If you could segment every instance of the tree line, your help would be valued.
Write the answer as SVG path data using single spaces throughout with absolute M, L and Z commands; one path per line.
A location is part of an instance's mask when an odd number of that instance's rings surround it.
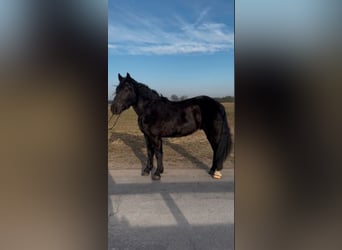
M 234 102 L 235 100 L 234 96 L 227 96 L 219 98 L 214 98 L 216 101 L 221 102 Z
M 220 97 L 212 98 L 219 102 L 234 102 L 235 100 L 236 99 L 232 96 L 227 96 L 223 97 Z M 184 95 L 179 97 L 180 96 L 178 96 L 174 94 L 172 96 L 171 94 L 170 100 L 173 101 L 181 101 L 187 99 L 188 97 Z M 108 103 L 111 104 L 112 102 L 112 100 L 108 100 Z
M 214 99 L 219 102 L 234 102 L 234 97 L 232 96 L 227 96 L 223 97 L 217 97 L 212 99 Z M 173 94 L 172 96 L 171 94 L 170 100 L 173 101 L 180 101 L 188 98 L 187 96 L 183 96 L 179 97 L 177 95 Z

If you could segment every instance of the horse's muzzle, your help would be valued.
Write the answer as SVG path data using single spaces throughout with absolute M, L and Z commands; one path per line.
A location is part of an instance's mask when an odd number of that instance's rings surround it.
M 124 108 L 121 106 L 112 104 L 111 106 L 111 110 L 112 114 L 116 115 L 121 113 L 122 112 Z
M 113 105 L 111 105 L 111 109 L 110 107 L 112 114 L 115 114 L 113 115 L 118 114 L 119 114 L 119 111 L 117 106 Z

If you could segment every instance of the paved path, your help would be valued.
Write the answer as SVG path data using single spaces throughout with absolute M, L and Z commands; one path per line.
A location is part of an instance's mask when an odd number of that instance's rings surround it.
M 223 177 L 220 181 L 212 179 L 204 170 L 194 169 L 166 169 L 160 181 L 152 181 L 150 176 L 146 177 L 140 176 L 139 170 L 109 170 L 108 180 L 109 188 L 108 217 L 109 221 L 108 226 L 109 236 L 108 249 L 131 249 L 164 250 L 173 249 L 177 250 L 198 249 L 208 250 L 223 249 L 233 249 L 234 227 L 234 169 L 227 169 L 223 171 Z

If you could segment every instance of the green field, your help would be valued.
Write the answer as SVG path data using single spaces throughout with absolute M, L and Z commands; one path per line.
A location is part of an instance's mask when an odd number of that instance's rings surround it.
M 141 169 L 146 163 L 146 148 L 143 134 L 140 132 L 137 122 L 137 116 L 132 107 L 121 114 L 117 123 L 113 129 L 108 131 L 108 165 L 109 169 Z M 169 168 L 196 168 L 207 169 L 211 166 L 212 156 L 212 151 L 210 146 L 203 131 L 199 130 L 193 134 L 188 136 L 176 138 L 163 138 L 163 159 L 165 171 Z M 234 122 L 235 118 L 234 107 L 234 103 L 223 103 L 227 112 L 228 122 L 234 142 Z M 232 168 L 234 160 L 234 153 L 233 150 L 225 163 L 223 168 Z M 109 128 L 114 122 L 116 117 L 114 117 L 109 124 Z M 108 117 L 112 116 L 108 107 Z

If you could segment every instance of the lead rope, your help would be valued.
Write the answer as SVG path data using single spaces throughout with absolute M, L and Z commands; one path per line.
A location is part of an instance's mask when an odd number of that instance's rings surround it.
M 113 125 L 109 128 L 107 129 L 109 130 L 113 129 L 116 125 L 121 114 L 119 114 L 116 119 Z M 109 123 L 114 115 L 115 114 L 112 114 L 108 122 Z

